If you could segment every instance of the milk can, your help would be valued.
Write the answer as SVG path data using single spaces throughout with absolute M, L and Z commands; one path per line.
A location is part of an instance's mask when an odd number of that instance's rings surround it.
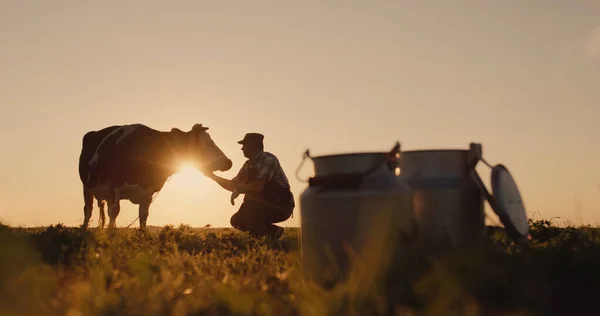
M 488 201 L 493 211 L 498 215 L 509 235 L 520 241 L 530 233 L 524 205 L 517 187 L 507 168 L 502 165 L 492 166 L 483 159 L 481 144 L 471 143 L 469 150 L 423 150 L 403 151 L 399 159 L 400 177 L 406 181 L 413 192 L 415 215 L 419 224 L 418 231 L 419 239 L 431 249 L 438 248 L 452 249 L 458 247 L 467 246 L 482 240 L 485 228 L 484 200 Z M 492 195 L 488 192 L 475 169 L 480 160 L 492 169 Z
M 311 157 L 307 150 L 305 157 L 311 159 L 314 165 L 314 176 L 308 180 L 308 186 L 300 196 L 300 205 L 301 222 L 300 235 L 301 261 L 305 278 L 322 285 L 333 284 L 338 280 L 347 276 L 356 262 L 366 267 L 363 271 L 379 272 L 393 249 L 391 249 L 399 233 L 404 232 L 409 233 L 414 227 L 413 197 L 409 186 L 395 174 L 401 145 L 398 143 L 390 152 L 366 152 L 339 154 Z

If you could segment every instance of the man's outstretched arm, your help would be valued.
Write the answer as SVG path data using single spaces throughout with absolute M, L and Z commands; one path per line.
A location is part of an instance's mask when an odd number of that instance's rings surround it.
M 233 192 L 235 189 L 237 185 L 237 177 L 230 180 L 223 178 L 220 177 L 216 175 L 211 172 L 206 172 L 205 175 L 216 182 L 223 188 L 229 191 Z

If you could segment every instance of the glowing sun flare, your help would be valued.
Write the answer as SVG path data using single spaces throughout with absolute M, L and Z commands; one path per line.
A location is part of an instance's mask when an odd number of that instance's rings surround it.
M 178 170 L 178 174 L 183 174 L 183 173 L 187 174 L 191 173 L 195 173 L 199 172 L 190 164 L 185 162 L 180 164 Z
M 179 167 L 177 173 L 173 175 L 171 182 L 177 187 L 181 188 L 184 187 L 191 187 L 201 185 L 204 181 L 202 173 L 196 169 L 193 165 L 186 163 L 182 163 Z

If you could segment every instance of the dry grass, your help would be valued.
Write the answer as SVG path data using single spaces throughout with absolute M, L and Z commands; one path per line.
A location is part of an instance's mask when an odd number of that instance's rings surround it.
M 545 315 L 586 314 L 585 309 L 597 310 L 600 304 L 600 229 L 588 227 L 556 227 L 545 221 L 532 222 L 534 240 L 527 246 L 515 246 L 499 229 L 490 229 L 487 243 L 474 251 L 453 252 L 434 260 L 414 244 L 407 244 L 396 255 L 383 283 L 370 286 L 351 281 L 328 291 L 302 282 L 296 229 L 288 229 L 280 242 L 253 239 L 230 229 L 175 227 L 154 228 L 144 232 L 133 229 L 120 229 L 113 233 L 93 230 L 84 234 L 80 230 L 59 225 L 45 228 L 29 229 L 0 226 L 0 315 L 362 315 L 384 314 L 411 315 Z

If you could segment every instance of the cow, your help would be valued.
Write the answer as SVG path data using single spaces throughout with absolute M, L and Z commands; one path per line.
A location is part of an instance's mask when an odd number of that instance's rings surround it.
M 207 132 L 208 128 L 196 123 L 187 133 L 175 127 L 168 131 L 159 131 L 142 124 L 130 124 L 109 126 L 99 130 L 86 132 L 82 140 L 82 147 L 79 159 L 79 175 L 83 186 L 84 208 L 84 221 L 81 228 L 87 229 L 92 213 L 94 198 L 98 201 L 98 206 L 100 213 L 100 227 L 104 227 L 105 218 L 104 209 L 105 203 L 108 204 L 109 228 L 116 228 L 116 219 L 120 211 L 120 200 L 128 200 L 138 207 L 140 228 L 145 229 L 150 206 L 156 193 L 162 189 L 167 179 L 178 171 L 180 163 L 185 161 L 195 165 L 199 170 L 226 171 L 232 167 L 232 162 L 216 145 Z

